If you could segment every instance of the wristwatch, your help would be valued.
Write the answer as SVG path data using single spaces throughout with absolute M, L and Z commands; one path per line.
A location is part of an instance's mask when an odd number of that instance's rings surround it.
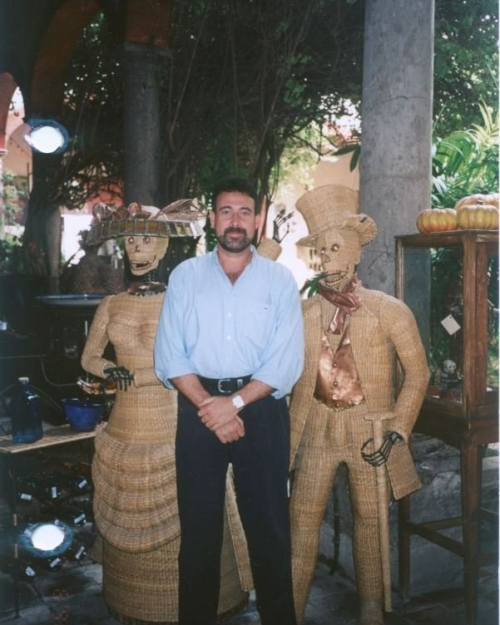
M 232 402 L 234 407 L 238 410 L 242 409 L 245 405 L 245 403 L 241 396 L 237 394 L 232 397 Z

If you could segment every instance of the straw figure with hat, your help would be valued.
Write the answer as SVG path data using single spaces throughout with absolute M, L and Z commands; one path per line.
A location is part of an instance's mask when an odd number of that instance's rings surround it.
M 361 247 L 376 238 L 377 226 L 369 216 L 358 213 L 358 193 L 341 185 L 326 185 L 307 192 L 298 200 L 296 206 L 305 219 L 310 233 L 296 244 L 312 247 L 320 257 L 322 271 L 317 294 L 303 302 L 306 349 L 305 368 L 293 391 L 290 405 L 291 427 L 291 454 L 293 472 L 291 510 L 294 591 L 298 621 L 303 619 L 317 557 L 320 529 L 339 463 L 347 464 L 354 525 L 353 553 L 359 601 L 361 625 L 383 625 L 382 607 L 390 611 L 389 552 L 387 514 L 389 495 L 386 484 L 388 476 L 394 498 L 399 498 L 420 487 L 408 446 L 411 432 L 425 394 L 429 375 L 425 353 L 413 315 L 404 303 L 384 293 L 364 288 L 356 277 L 356 267 L 361 257 Z M 405 375 L 403 383 L 397 394 L 394 387 L 395 357 L 399 360 Z
M 197 237 L 201 235 L 205 217 L 202 208 L 193 200 L 180 200 L 161 209 L 134 203 L 125 208 L 99 204 L 94 207 L 94 219 L 88 239 L 97 243 L 109 238 L 125 236 L 125 248 L 132 274 L 139 279 L 125 291 L 104 298 L 97 308 L 82 357 L 82 366 L 88 372 L 116 386 L 116 396 L 108 422 L 96 435 L 92 473 L 95 490 L 93 506 L 102 546 L 103 596 L 111 612 L 122 622 L 133 624 L 176 622 L 178 614 L 178 557 L 180 534 L 176 492 L 175 443 L 177 416 L 177 393 L 165 388 L 154 373 L 153 348 L 157 324 L 166 288 L 156 273 L 172 237 Z M 228 479 L 219 609 L 221 615 L 235 612 L 245 606 L 252 583 L 247 562 L 246 543 L 237 511 L 234 491 Z M 105 351 L 109 343 L 114 349 L 115 359 L 110 359 Z

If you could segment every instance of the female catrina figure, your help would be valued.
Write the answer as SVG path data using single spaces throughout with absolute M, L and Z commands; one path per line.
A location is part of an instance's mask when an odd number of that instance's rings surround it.
M 204 217 L 195 201 L 181 200 L 161 209 L 132 204 L 125 209 L 99 205 L 94 209 L 95 218 L 89 235 L 95 241 L 123 235 L 131 272 L 139 279 L 124 292 L 104 298 L 97 309 L 82 357 L 82 367 L 96 377 L 116 383 L 116 397 L 108 423 L 96 435 L 92 472 L 95 489 L 94 502 L 95 521 L 102 540 L 103 596 L 112 613 L 124 623 L 171 623 L 177 621 L 177 560 L 180 534 L 177 508 L 174 446 L 177 414 L 177 396 L 175 391 L 167 390 L 153 372 L 153 346 L 157 323 L 166 287 L 156 279 L 158 266 L 167 251 L 170 235 L 198 236 L 199 219 Z M 228 481 L 225 535 L 219 613 L 223 615 L 237 611 L 244 605 L 251 582 L 248 570 L 244 535 L 237 515 L 234 494 Z M 107 359 L 104 354 L 109 342 L 114 347 L 115 361 Z

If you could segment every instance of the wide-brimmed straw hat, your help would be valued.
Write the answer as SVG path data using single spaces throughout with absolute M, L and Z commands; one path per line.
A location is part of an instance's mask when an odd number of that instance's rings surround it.
M 316 188 L 303 194 L 296 202 L 296 207 L 303 216 L 308 227 L 309 235 L 297 241 L 297 245 L 309 247 L 315 247 L 319 235 L 329 230 L 341 228 L 352 229 L 358 232 L 361 245 L 365 245 L 374 239 L 377 234 L 377 226 L 371 217 L 365 214 L 359 214 L 358 192 L 342 185 L 331 184 Z
M 145 236 L 174 238 L 175 237 L 198 237 L 202 235 L 206 216 L 206 208 L 195 199 L 181 199 L 169 204 L 162 209 L 152 206 L 143 205 L 137 202 L 131 203 L 127 207 L 110 204 L 100 203 L 95 204 L 93 208 L 93 217 L 86 243 L 90 245 L 99 244 L 109 239 L 125 236 Z

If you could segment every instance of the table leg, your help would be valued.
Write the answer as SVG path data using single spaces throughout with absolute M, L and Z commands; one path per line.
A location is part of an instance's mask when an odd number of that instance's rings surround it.
M 477 619 L 477 602 L 479 559 L 479 517 L 482 469 L 481 465 L 482 454 L 478 452 L 478 447 L 475 443 L 469 444 L 461 445 L 461 486 L 464 559 L 464 574 L 466 621 L 467 625 L 476 625 Z
M 18 534 L 18 524 L 17 501 L 18 494 L 17 491 L 17 469 L 15 459 L 14 457 L 9 457 L 9 474 L 12 480 L 11 491 L 11 507 L 12 529 L 14 569 L 13 571 L 14 589 L 14 603 L 15 619 L 19 618 L 20 614 L 19 591 L 19 557 Z

